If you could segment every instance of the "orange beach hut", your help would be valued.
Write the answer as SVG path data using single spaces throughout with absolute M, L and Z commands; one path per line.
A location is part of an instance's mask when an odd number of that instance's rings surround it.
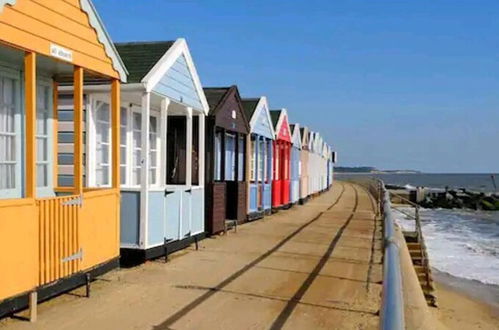
M 0 317 L 31 305 L 32 318 L 36 318 L 36 303 L 88 282 L 92 278 L 118 265 L 119 253 L 119 176 L 120 152 L 119 117 L 120 81 L 126 81 L 126 71 L 90 0 L 0 0 Z M 83 86 L 84 80 L 98 80 L 111 84 L 112 150 L 110 161 L 112 168 L 112 185 L 104 189 L 88 189 L 83 186 Z M 57 86 L 64 83 L 74 84 L 74 133 L 70 136 L 58 136 L 58 97 Z M 74 140 L 74 180 L 71 187 L 59 188 L 57 182 L 57 152 L 58 138 Z

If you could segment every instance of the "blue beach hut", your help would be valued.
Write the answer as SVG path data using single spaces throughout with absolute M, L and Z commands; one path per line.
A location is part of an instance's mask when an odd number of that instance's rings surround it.
M 123 263 L 134 263 L 160 256 L 184 247 L 205 236 L 204 219 L 204 175 L 205 117 L 208 111 L 208 104 L 185 39 L 178 39 L 173 41 L 116 43 L 115 46 L 129 72 L 128 83 L 122 85 L 120 109 L 121 155 L 120 171 L 121 203 L 120 236 L 121 258 Z M 87 187 L 104 187 L 110 184 L 109 159 L 109 101 L 107 94 L 110 86 L 97 82 L 84 85 L 84 93 L 86 117 L 86 166 L 85 171 Z M 60 154 L 59 183 L 63 185 L 70 183 L 72 170 L 70 163 L 63 162 L 70 154 L 64 153 L 72 149 L 61 139 L 59 145 Z M 61 98 L 59 112 L 62 118 L 72 118 L 63 114 L 68 111 L 64 106 L 72 97 L 71 87 L 60 87 L 68 93 Z M 71 129 L 72 125 L 61 125 L 60 135 L 67 134 L 61 130 Z
M 242 100 L 244 110 L 249 121 L 251 138 L 250 139 L 249 175 L 248 192 L 249 201 L 248 206 L 248 220 L 252 220 L 261 218 L 266 214 L 270 214 L 272 207 L 272 177 L 273 141 L 275 138 L 275 134 L 266 97 L 263 96 L 259 98 L 248 98 Z

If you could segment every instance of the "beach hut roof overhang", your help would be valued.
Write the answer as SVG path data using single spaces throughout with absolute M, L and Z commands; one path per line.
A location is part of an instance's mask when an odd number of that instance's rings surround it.
M 168 107 L 168 113 L 172 115 L 184 115 L 186 107 L 197 113 L 207 114 L 209 110 L 208 104 L 185 38 L 180 38 L 173 41 L 131 42 L 115 43 L 115 46 L 128 70 L 128 83 L 122 86 L 122 100 L 139 103 L 144 93 L 150 95 L 150 105 L 157 108 Z M 103 92 L 109 89 L 109 85 L 85 85 L 85 92 Z
M 291 124 L 290 126 L 292 137 L 292 141 L 293 147 L 294 147 L 301 150 L 302 148 L 301 136 L 300 132 L 300 128 L 299 124 Z
M 300 136 L 301 140 L 302 150 L 309 150 L 309 142 L 310 136 L 309 132 L 308 127 L 300 127 Z
M 87 77 L 93 77 L 118 79 L 123 82 L 127 82 L 127 70 L 115 48 L 94 6 L 90 0 L 76 0 L 79 4 L 79 8 L 69 3 L 50 2 L 47 8 L 33 1 L 21 0 L 0 0 L 0 18 L 1 42 L 18 49 L 28 52 L 33 52 L 39 55 L 37 66 L 47 72 L 54 75 L 55 81 L 64 81 L 73 75 L 73 65 L 83 68 Z M 75 16 L 66 22 L 67 26 L 65 33 L 53 33 L 51 39 L 44 37 L 50 27 L 36 18 L 24 15 L 33 12 L 37 16 L 49 16 L 57 17 L 57 13 L 50 11 L 53 6 L 64 6 L 68 8 L 56 8 L 60 10 L 65 10 Z M 5 59 L 12 63 L 22 60 L 24 54 L 2 47 L 0 51 L 0 58 Z M 86 20 L 84 26 L 75 27 L 78 20 Z M 78 36 L 71 35 L 75 28 L 83 32 Z M 64 30 L 59 27 L 54 28 Z M 90 28 L 95 32 L 90 32 Z M 82 15 L 86 15 L 85 19 Z
M 270 139 L 275 139 L 275 135 L 274 126 L 270 114 L 267 98 L 263 96 L 259 98 L 247 98 L 242 100 L 245 113 L 246 117 L 249 121 L 250 128 L 250 132 L 256 134 L 263 136 Z
M 241 98 L 236 84 L 228 87 L 207 87 L 203 89 L 206 96 L 209 107 L 208 117 L 215 118 L 215 126 L 223 128 L 229 131 L 245 134 L 249 134 L 250 128 L 243 106 Z M 230 111 L 230 117 L 227 112 L 227 111 Z M 233 103 L 235 99 L 235 105 Z
M 287 110 L 285 108 L 278 110 L 271 110 L 270 113 L 271 117 L 274 127 L 276 138 L 276 140 L 283 140 L 291 143 L 291 130 L 289 124 Z

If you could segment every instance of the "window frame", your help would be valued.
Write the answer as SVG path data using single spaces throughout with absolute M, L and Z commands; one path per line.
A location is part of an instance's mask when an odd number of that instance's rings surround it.
M 24 190 L 22 184 L 24 175 L 22 163 L 24 162 L 23 155 L 24 146 L 22 137 L 24 132 L 23 115 L 24 114 L 22 100 L 22 71 L 9 68 L 0 65 L 0 77 L 13 80 L 15 89 L 14 94 L 14 98 L 15 102 L 14 107 L 14 132 L 8 134 L 13 134 L 15 143 L 15 170 L 14 187 L 12 188 L 0 189 L 0 199 L 17 198 L 22 198 Z
M 53 84 L 51 79 L 42 76 L 38 76 L 36 85 L 38 98 L 40 87 L 44 87 L 47 88 L 47 132 L 46 136 L 47 146 L 47 160 L 42 163 L 47 166 L 47 185 L 43 186 L 38 186 L 38 181 L 36 185 L 37 193 L 38 197 L 54 196 L 54 177 L 53 164 L 55 153 L 53 149 L 54 133 L 53 91 Z M 37 159 L 35 163 L 37 170 L 37 181 L 38 179 L 38 166 L 40 162 Z M 40 135 L 35 131 L 35 138 L 38 139 Z M 38 99 L 36 110 L 38 116 Z M 37 151 L 36 159 L 38 156 L 38 149 Z

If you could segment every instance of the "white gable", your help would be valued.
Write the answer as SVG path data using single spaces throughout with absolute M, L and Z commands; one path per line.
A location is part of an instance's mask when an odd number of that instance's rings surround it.
M 207 114 L 209 109 L 199 78 L 190 54 L 186 41 L 178 38 L 170 48 L 142 80 L 146 87 L 146 91 L 153 91 L 174 101 L 193 108 L 194 110 L 201 111 Z

